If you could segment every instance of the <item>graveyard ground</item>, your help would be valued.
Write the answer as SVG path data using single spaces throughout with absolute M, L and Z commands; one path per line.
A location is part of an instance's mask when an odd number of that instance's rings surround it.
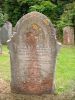
M 51 95 L 47 94 L 46 96 L 46 94 L 41 96 L 32 96 L 24 95 L 16 94 L 12 94 L 10 91 L 10 86 L 9 84 L 11 79 L 10 76 L 10 69 L 9 56 L 9 52 L 6 45 L 3 45 L 3 53 L 4 54 L 0 55 L 0 100 L 50 100 L 51 97 L 51 100 L 75 100 L 75 47 L 71 46 L 62 46 L 62 47 L 59 54 L 57 58 L 56 71 L 56 95 Z

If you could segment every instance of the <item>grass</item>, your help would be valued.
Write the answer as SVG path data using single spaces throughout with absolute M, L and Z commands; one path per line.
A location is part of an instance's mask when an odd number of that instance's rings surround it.
M 75 85 L 74 82 L 75 84 L 75 47 L 69 46 L 63 46 L 61 49 L 59 55 L 58 53 L 56 68 L 56 91 L 59 93 L 61 93 L 67 90 L 69 91 L 72 87 L 73 86 Z M 9 80 L 7 81 L 11 80 L 10 75 L 10 62 L 9 57 L 10 59 L 9 54 L 9 52 L 6 45 L 3 45 L 3 53 L 4 54 L 0 55 L 0 77 L 4 79 L 5 80 Z
M 72 89 L 75 84 L 74 85 L 75 81 L 75 47 L 69 46 L 65 46 L 63 47 L 62 47 L 59 54 L 57 58 L 56 73 L 56 90 L 59 92 L 63 92 L 67 90 L 70 91 L 68 90 Z
M 10 60 L 9 53 L 8 49 L 6 45 L 5 45 L 3 46 L 2 47 L 2 55 L 0 55 L 0 77 L 6 80 L 10 80 Z

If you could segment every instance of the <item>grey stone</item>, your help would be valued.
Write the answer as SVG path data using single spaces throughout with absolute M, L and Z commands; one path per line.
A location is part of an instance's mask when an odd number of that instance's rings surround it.
M 57 43 L 55 30 L 52 24 L 48 18 L 44 15 L 38 12 L 32 12 L 25 15 L 18 21 L 16 25 L 14 34 L 8 42 L 8 44 L 10 52 L 11 70 L 11 90 L 14 92 L 30 94 L 37 94 L 50 93 L 54 92 L 54 86 L 55 68 L 56 60 L 58 43 Z
M 74 28 L 70 26 L 66 26 L 63 30 L 63 43 L 66 45 L 74 45 Z
M 6 43 L 9 38 L 11 37 L 12 33 L 12 24 L 11 23 L 7 21 L 3 26 L 0 31 L 0 35 L 1 43 Z

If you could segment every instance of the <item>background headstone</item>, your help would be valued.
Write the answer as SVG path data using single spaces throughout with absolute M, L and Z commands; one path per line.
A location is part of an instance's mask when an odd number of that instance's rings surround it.
M 1 43 L 6 43 L 8 39 L 9 39 L 12 34 L 12 24 L 11 23 L 7 21 L 3 26 L 0 31 L 0 35 Z
M 63 43 L 66 45 L 74 45 L 74 28 L 69 26 L 66 26 L 63 30 Z
M 10 52 L 11 70 L 11 87 L 12 91 L 15 91 L 19 93 L 21 92 L 22 93 L 35 94 L 50 93 L 54 91 L 54 83 L 55 71 L 55 67 L 57 51 L 57 44 L 58 44 L 56 40 L 55 30 L 52 24 L 48 18 L 44 15 L 38 12 L 32 12 L 23 16 L 18 22 L 18 24 L 16 24 L 16 31 L 8 42 L 8 44 Z

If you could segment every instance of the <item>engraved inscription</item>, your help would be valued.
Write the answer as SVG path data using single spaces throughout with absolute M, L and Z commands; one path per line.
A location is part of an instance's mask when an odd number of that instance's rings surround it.
M 11 57 L 11 74 L 12 72 L 11 78 L 12 82 L 11 83 L 12 89 L 15 90 L 20 93 L 20 92 L 24 93 L 33 94 L 39 94 L 47 92 L 53 91 L 54 83 L 54 73 L 55 69 L 56 51 L 56 45 L 55 32 L 53 26 L 49 20 L 46 16 L 40 13 L 36 12 L 32 12 L 28 14 L 27 14 L 21 18 L 18 22 L 16 26 L 16 32 L 10 40 L 9 46 L 10 50 Z M 55 35 L 52 35 L 53 34 Z

